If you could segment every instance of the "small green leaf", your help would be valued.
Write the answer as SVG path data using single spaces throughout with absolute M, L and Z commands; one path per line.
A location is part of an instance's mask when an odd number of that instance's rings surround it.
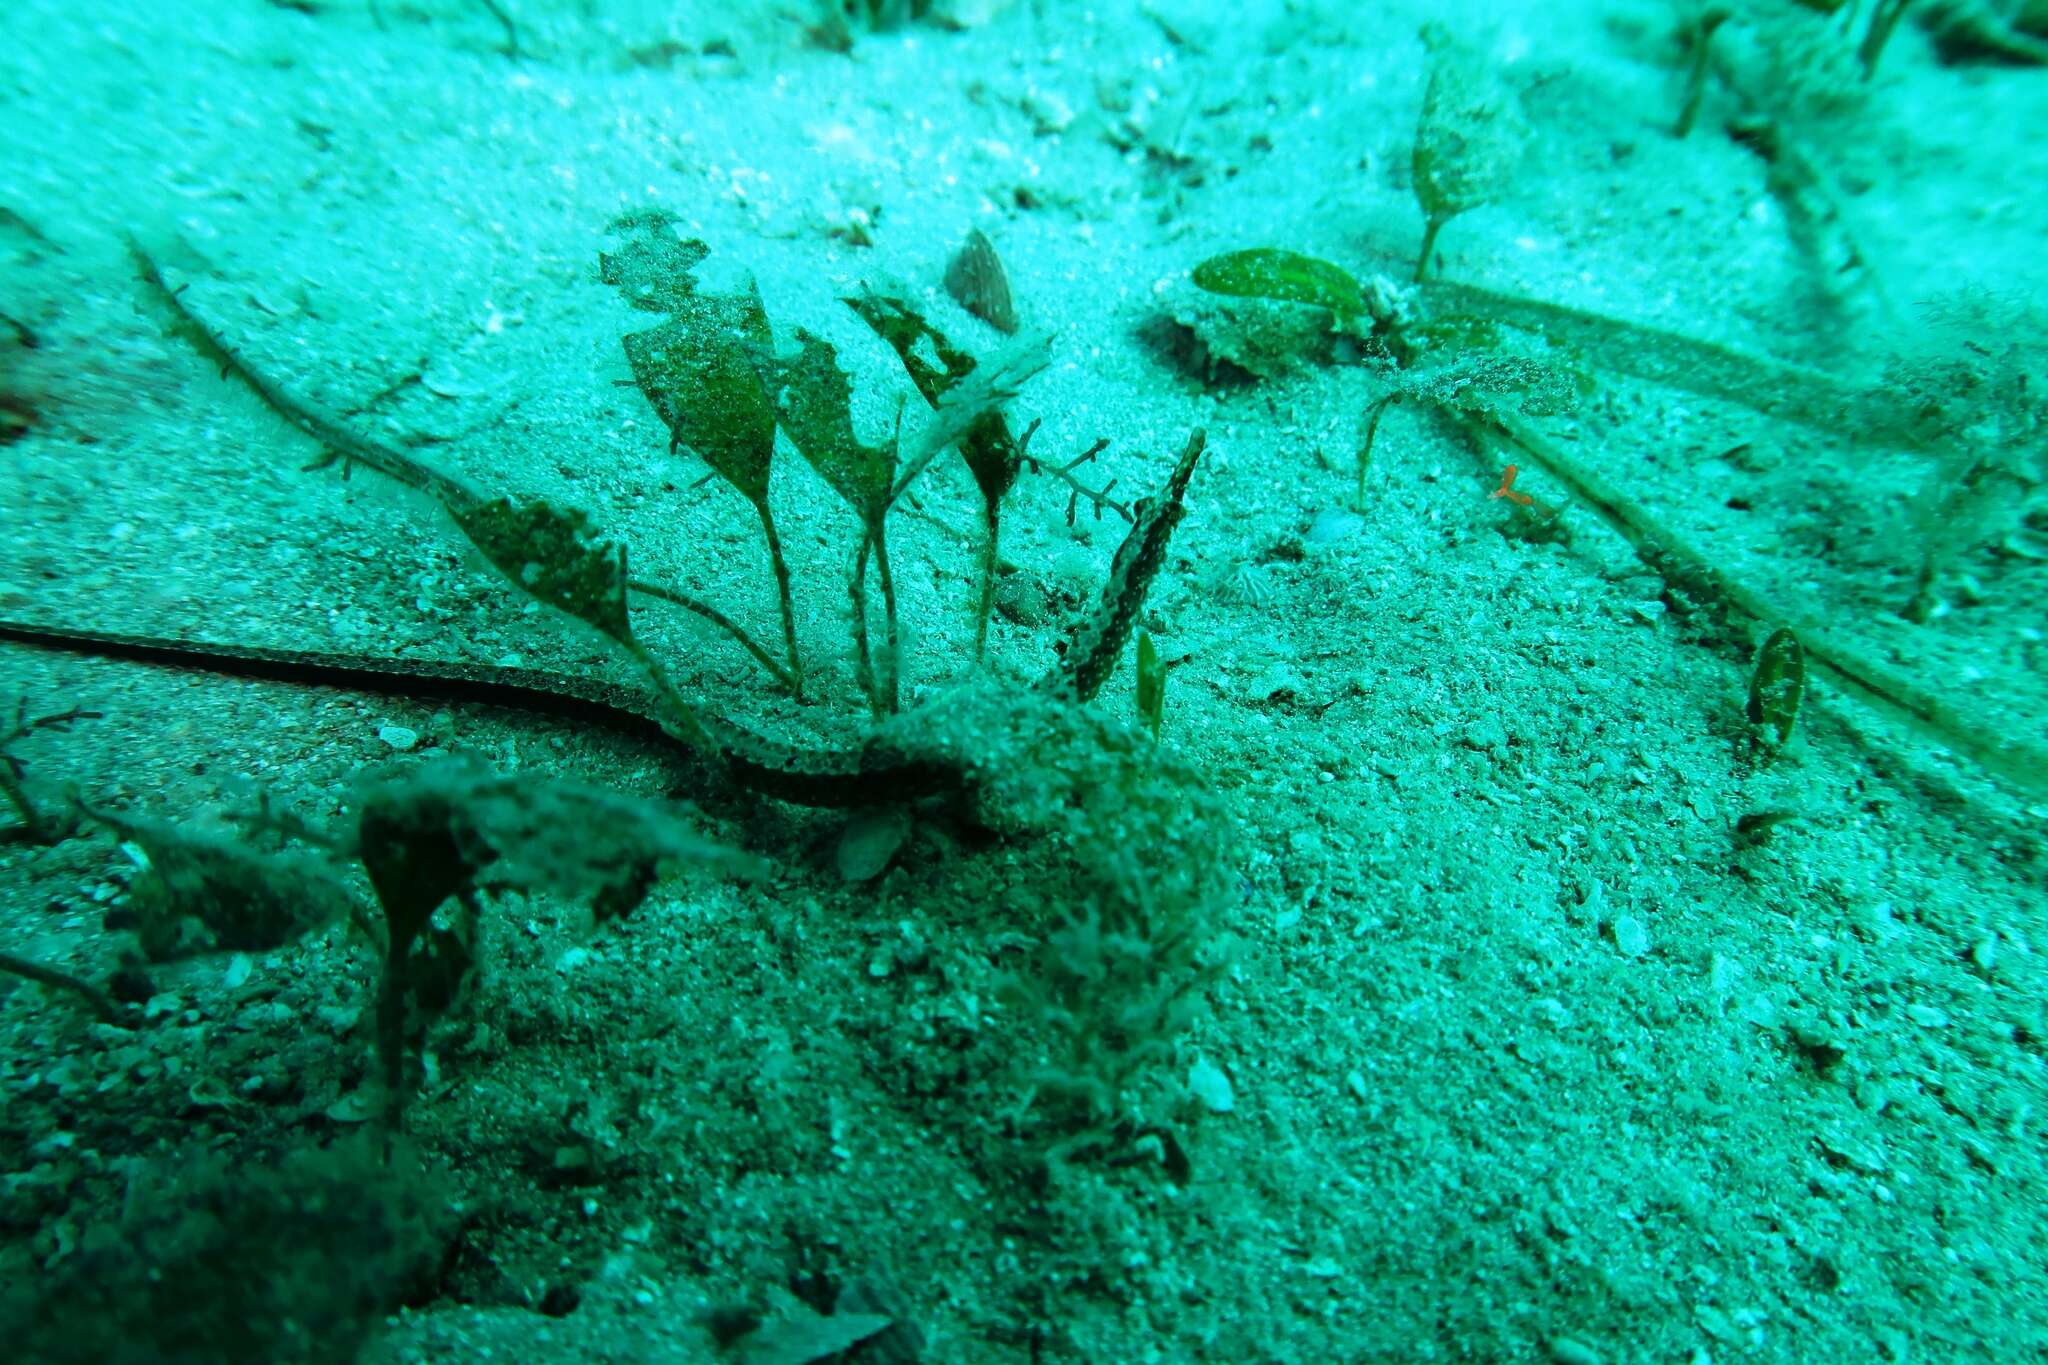
M 914 385 L 932 407 L 939 407 L 948 393 L 977 370 L 977 361 L 928 322 L 905 297 L 867 287 L 859 297 L 843 299 L 899 356 Z M 984 498 L 991 520 L 1022 468 L 1022 449 L 999 410 L 981 413 L 960 439 L 960 450 Z M 928 347 L 939 363 L 934 365 L 922 348 Z
M 536 601 L 577 617 L 638 656 L 626 602 L 627 577 L 624 545 L 598 538 L 582 510 L 558 508 L 544 500 L 501 498 L 450 511 L 462 531 L 495 567 Z
M 387 961 L 402 965 L 440 906 L 451 897 L 473 893 L 477 877 L 498 855 L 465 839 L 458 823 L 458 805 L 436 780 L 444 764 L 392 770 L 376 775 L 358 794 L 355 845 L 385 917 Z
M 1747 714 L 1751 723 L 1775 729 L 1780 745 L 1788 741 L 1795 725 L 1805 686 L 1804 650 L 1794 634 L 1789 628 L 1781 628 L 1772 634 L 1759 652 L 1748 695 Z
M 671 433 L 671 448 L 687 447 L 698 454 L 727 482 L 757 505 L 766 499 L 776 420 L 774 408 L 762 386 L 753 355 L 770 344 L 769 322 L 757 293 L 737 296 L 696 295 L 671 321 L 650 331 L 627 335 L 622 341 L 638 387 Z
M 860 296 L 841 299 L 896 351 L 912 380 L 926 401 L 936 406 L 943 394 L 976 368 L 976 360 L 935 328 L 900 292 L 865 285 Z M 935 366 L 922 351 L 927 344 L 938 362 Z
M 991 411 L 979 417 L 960 440 L 961 453 L 984 499 L 987 518 L 992 522 L 996 517 L 1001 503 L 1022 470 L 1023 448 L 1010 430 L 1007 421 L 1000 412 Z
M 830 343 L 800 327 L 795 334 L 801 351 L 793 358 L 774 361 L 775 406 L 781 422 L 792 442 L 823 479 L 851 505 L 864 522 L 878 522 L 889 503 L 895 465 L 895 442 L 871 447 L 860 442 L 853 429 L 850 384 Z
M 1191 273 L 1194 284 L 1208 292 L 1229 296 L 1258 298 L 1324 307 L 1343 319 L 1363 312 L 1363 287 L 1343 268 L 1311 256 L 1274 248 L 1252 248 L 1213 257 L 1198 264 Z
M 1412 184 L 1425 220 L 1425 232 L 1416 279 L 1425 277 L 1438 231 L 1452 218 L 1496 200 L 1505 189 L 1528 136 L 1515 94 L 1479 55 L 1463 47 L 1439 24 L 1424 27 L 1423 39 L 1433 58 L 1412 152 Z
M 1136 663 L 1136 701 L 1140 718 L 1156 742 L 1162 730 L 1165 681 L 1165 670 L 1150 633 L 1140 630 L 1138 637 Z
M 677 238 L 664 217 L 620 219 L 613 227 L 627 226 L 637 233 L 618 252 L 600 254 L 600 277 L 604 283 L 617 287 L 632 306 L 648 311 L 666 313 L 682 311 L 695 291 L 690 272 L 708 256 L 710 250 L 702 240 Z
M 618 252 L 600 254 L 600 275 L 638 309 L 673 316 L 654 330 L 625 336 L 624 346 L 636 383 L 671 433 L 671 448 L 688 447 L 704 458 L 711 468 L 758 507 L 765 502 L 776 418 L 755 366 L 754 353 L 771 345 L 770 324 L 757 289 L 729 294 L 699 292 L 690 272 L 709 255 L 701 240 L 677 238 L 664 211 L 654 210 L 621 218 L 611 227 L 636 233 Z

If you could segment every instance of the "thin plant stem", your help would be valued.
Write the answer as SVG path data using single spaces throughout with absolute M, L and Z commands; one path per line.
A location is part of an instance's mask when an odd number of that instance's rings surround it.
M 516 61 L 522 57 L 518 31 L 513 19 L 498 0 L 478 0 L 479 5 L 504 29 L 506 40 L 505 55 Z
M 986 522 L 986 534 L 979 551 L 979 588 L 974 656 L 977 662 L 984 658 L 988 629 L 994 605 L 996 576 L 999 557 L 999 521 L 995 506 L 991 504 L 987 509 Z
M 705 726 L 697 707 L 682 695 L 665 669 L 645 648 L 634 641 L 627 646 L 627 651 L 654 686 L 665 713 L 662 724 L 665 731 L 716 766 L 724 761 L 724 751 Z
M 1838 435 L 1847 435 L 1889 448 L 1920 449 L 1926 445 L 1913 439 L 1913 409 L 1896 394 L 1857 386 L 1834 374 L 1742 352 L 1716 343 L 1550 303 L 1457 283 L 1432 282 L 1424 294 L 1433 308 L 1449 313 L 1472 314 L 1544 334 L 1554 344 L 1574 346 L 1593 365 L 1698 395 L 1736 403 L 1765 416 Z
M 1438 236 L 1447 219 L 1439 217 L 1434 217 L 1427 220 L 1419 254 L 1415 278 L 1418 283 L 1428 279 L 1429 266 Z
M 874 558 L 883 596 L 887 639 L 885 660 L 886 668 L 881 671 L 881 689 L 887 713 L 893 714 L 899 710 L 899 681 L 901 662 L 901 651 L 897 599 L 887 551 L 883 520 L 877 517 L 870 536 L 874 547 Z
M 50 842 L 45 821 L 26 792 L 22 784 L 5 765 L 4 761 L 0 761 L 0 794 L 15 810 L 25 828 L 26 836 L 30 843 L 42 844 Z
M 1715 32 L 1729 17 L 1728 11 L 1716 9 L 1701 16 L 1692 32 L 1693 49 L 1683 106 L 1674 131 L 1675 138 L 1682 140 L 1687 138 L 1695 125 L 1704 97 L 1711 66 L 1712 44 Z
M 1880 60 L 1894 30 L 1904 17 L 1912 0 L 1878 0 L 1869 20 L 1858 54 L 1866 82 L 1873 79 Z
M 0 970 L 19 976 L 45 986 L 67 991 L 81 997 L 103 1023 L 130 1028 L 130 1022 L 117 1004 L 100 990 L 76 976 L 45 964 L 0 951 Z
M 127 242 L 132 262 L 149 293 L 175 316 L 186 336 L 208 360 L 221 366 L 223 377 L 233 375 L 272 410 L 325 448 L 326 454 L 307 467 L 316 468 L 340 459 L 345 471 L 351 462 L 359 463 L 436 500 L 452 512 L 468 509 L 483 499 L 460 481 L 393 449 L 357 435 L 316 410 L 244 358 L 211 323 L 188 303 L 181 288 L 170 285 L 156 260 L 132 237 Z
M 657 583 L 635 579 L 627 585 L 636 593 L 680 607 L 697 615 L 717 626 L 745 648 L 778 683 L 801 696 L 800 679 L 788 671 L 737 623 L 713 607 L 676 590 Z
M 1379 399 L 1369 409 L 1357 458 L 1357 510 L 1362 516 L 1366 511 L 1366 481 L 1378 429 L 1387 410 L 1401 399 L 1402 394 L 1397 391 Z
M 777 586 L 778 604 L 788 661 L 788 681 L 798 700 L 803 700 L 803 671 L 795 633 L 791 576 L 770 507 L 764 498 L 755 504 L 762 525 Z
M 871 537 L 863 533 L 856 554 L 855 564 L 850 583 L 856 676 L 874 716 L 879 717 L 885 714 L 877 685 L 868 630 L 864 592 L 866 571 L 871 545 Z

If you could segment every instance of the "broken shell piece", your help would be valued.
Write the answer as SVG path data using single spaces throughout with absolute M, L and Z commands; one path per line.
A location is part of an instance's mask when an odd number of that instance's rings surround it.
M 979 229 L 971 229 L 966 240 L 948 266 L 944 282 L 948 293 L 968 311 L 1005 334 L 1015 334 L 1019 325 L 1006 274 L 991 242 Z

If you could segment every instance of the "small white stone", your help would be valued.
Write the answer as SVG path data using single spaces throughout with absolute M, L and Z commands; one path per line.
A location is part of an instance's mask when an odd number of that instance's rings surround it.
M 1339 509 L 1327 509 L 1317 514 L 1304 538 L 1307 543 L 1317 545 L 1335 544 L 1354 537 L 1364 529 L 1365 519 L 1358 514 Z
M 1211 1113 L 1228 1113 L 1234 1109 L 1234 1092 L 1227 1073 L 1204 1057 L 1196 1060 L 1190 1068 L 1187 1080 L 1189 1090 Z
M 365 1122 L 382 1111 L 380 1100 L 364 1088 L 342 1096 L 324 1110 L 324 1116 L 336 1123 L 349 1124 Z
M 1997 935 L 1993 933 L 1988 933 L 1979 937 L 1973 945 L 1971 951 L 1971 960 L 1980 971 L 1988 973 L 1993 970 L 1996 959 Z
M 1601 1365 L 1602 1357 L 1595 1349 L 1570 1337 L 1560 1337 L 1552 1340 L 1549 1345 L 1549 1352 L 1554 1365 Z
M 1620 915 L 1614 922 L 1613 929 L 1616 945 L 1624 955 L 1633 958 L 1644 956 L 1651 948 L 1651 939 L 1647 927 L 1631 915 Z
M 1026 91 L 1021 102 L 1023 110 L 1032 121 L 1035 132 L 1041 135 L 1064 133 L 1075 121 L 1076 115 L 1071 105 L 1058 91 L 1035 87 Z
M 402 752 L 409 751 L 416 747 L 420 738 L 416 731 L 406 727 L 394 725 L 384 725 L 377 730 L 377 738 L 394 750 Z

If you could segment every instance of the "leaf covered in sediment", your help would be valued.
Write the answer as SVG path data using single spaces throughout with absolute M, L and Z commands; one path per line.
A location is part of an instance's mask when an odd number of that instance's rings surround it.
M 902 293 L 869 286 L 857 297 L 843 299 L 896 352 L 917 389 L 935 409 L 946 402 L 949 394 L 979 371 L 979 362 L 930 323 Z M 962 455 L 992 513 L 1013 485 L 1023 464 L 1023 448 L 997 407 L 990 406 L 969 420 L 957 438 Z M 1012 374 L 1003 387 L 1011 391 L 1029 374 Z M 1033 353 L 1010 348 L 998 356 L 1021 355 Z M 920 449 L 942 449 L 921 441 Z M 971 390 L 964 401 L 976 403 Z M 1023 345 L 1028 349 L 1034 344 L 1029 337 Z
M 624 545 L 599 537 L 581 509 L 564 509 L 542 499 L 502 497 L 451 511 L 460 529 L 489 561 L 531 598 L 579 619 L 629 649 L 636 649 L 626 601 L 627 578 Z
M 766 358 L 776 411 L 786 433 L 809 465 L 866 520 L 878 518 L 888 503 L 895 466 L 895 443 L 868 445 L 856 436 L 851 409 L 851 386 L 831 343 L 804 328 L 797 328 L 798 351 L 794 355 Z
M 636 384 L 670 432 L 672 449 L 687 447 L 705 459 L 713 470 L 757 506 L 766 499 L 776 417 L 755 365 L 755 353 L 771 345 L 770 327 L 763 301 L 751 282 L 742 292 L 722 293 L 699 290 L 691 272 L 709 253 L 702 241 L 677 239 L 667 218 L 658 214 L 621 220 L 636 233 L 619 251 L 600 255 L 600 275 L 638 309 L 670 315 L 665 323 L 649 331 L 626 335 L 623 344 Z
M 691 271 L 709 255 L 709 247 L 701 240 L 679 238 L 672 229 L 672 220 L 662 213 L 621 219 L 613 227 L 629 229 L 634 233 L 618 251 L 600 254 L 600 279 L 619 290 L 633 307 L 663 314 L 680 311 L 696 291 Z

